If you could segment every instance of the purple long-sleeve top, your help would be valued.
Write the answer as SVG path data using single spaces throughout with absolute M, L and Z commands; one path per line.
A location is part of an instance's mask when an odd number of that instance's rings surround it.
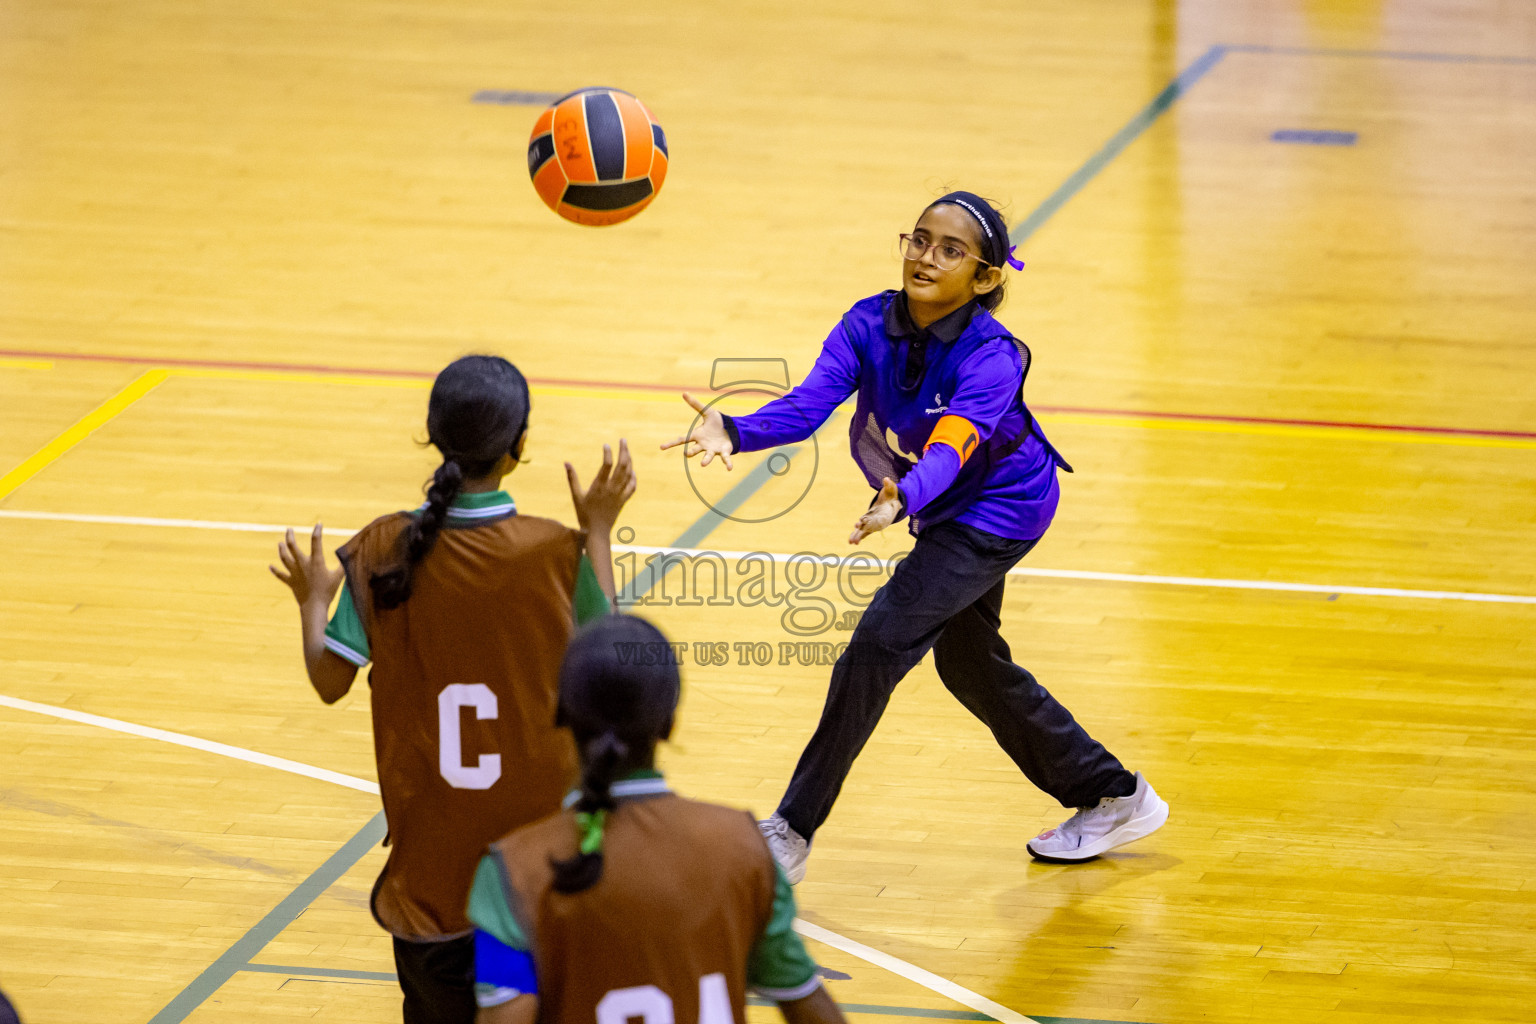
M 750 415 L 726 418 L 736 451 L 757 451 L 805 440 L 869 377 L 855 338 L 841 323 L 828 336 L 809 374 L 799 386 Z M 985 531 L 1014 539 L 1035 539 L 1048 527 L 1059 499 L 1053 456 L 1043 439 L 1033 430 L 1020 446 L 993 466 L 975 499 L 954 519 Z M 1007 341 L 977 348 L 953 373 L 953 391 L 946 404 L 939 393 L 932 396 L 940 404 L 918 411 L 959 417 L 969 422 L 984 446 L 1018 402 L 1024 369 L 1019 351 Z M 886 440 L 897 457 L 916 463 L 898 480 L 906 512 L 920 518 L 923 510 L 954 484 L 963 466 L 959 451 L 945 443 L 928 444 L 927 433 L 902 435 L 901 425 L 886 430 Z M 884 336 L 873 343 L 891 346 L 895 367 L 903 366 L 915 346 L 924 346 L 927 361 L 940 361 L 977 312 L 973 303 L 920 331 L 911 324 L 900 294 L 886 307 Z M 884 351 L 873 354 L 883 362 L 891 361 Z

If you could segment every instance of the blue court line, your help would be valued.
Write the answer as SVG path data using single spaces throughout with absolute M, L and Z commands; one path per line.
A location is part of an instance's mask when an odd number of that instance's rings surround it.
M 995 1021 L 994 1017 L 975 1011 L 909 1007 L 880 1004 L 837 1003 L 844 1013 L 896 1016 L 914 1018 L 959 1021 Z M 316 979 L 393 982 L 398 980 L 395 973 L 311 967 L 284 966 L 261 963 L 248 963 L 240 970 L 247 972 L 279 974 L 298 978 L 311 977 Z M 1133 1024 L 1133 1022 L 1104 1021 L 1082 1018 L 1043 1017 L 1036 1016 L 1031 1018 L 1039 1024 Z M 771 1007 L 778 1005 L 775 1001 L 756 996 L 747 996 L 749 1005 Z
M 1229 48 L 1215 44 L 1175 78 L 1155 97 L 1023 220 L 1010 231 L 1010 241 L 1015 244 L 1023 243 L 1066 203 L 1080 191 L 1108 164 L 1149 127 L 1186 92 L 1219 63 Z
M 1019 245 L 1030 237 L 1056 212 L 1079 192 L 1106 166 L 1229 53 L 1290 56 L 1318 56 L 1385 59 L 1465 64 L 1536 66 L 1536 57 L 1379 50 L 1316 48 L 1252 44 L 1215 44 L 1173 80 L 1022 221 L 1010 230 L 1010 242 Z
M 472 102 L 505 105 L 522 105 L 547 106 L 567 94 L 516 90 L 479 90 L 472 97 Z
M 245 968 L 256 954 L 300 916 L 316 899 L 384 838 L 386 831 L 384 815 L 381 810 L 358 832 L 186 987 L 150 1020 L 148 1024 L 179 1024 L 239 971 Z
M 1223 47 L 1228 52 L 1276 55 L 1369 58 L 1446 63 L 1509 65 L 1536 65 L 1536 57 L 1377 50 L 1318 48 L 1253 44 L 1234 44 Z
M 1278 143 L 1326 146 L 1354 146 L 1358 140 L 1358 133 L 1351 131 L 1304 129 L 1282 129 L 1271 133 L 1271 140 Z

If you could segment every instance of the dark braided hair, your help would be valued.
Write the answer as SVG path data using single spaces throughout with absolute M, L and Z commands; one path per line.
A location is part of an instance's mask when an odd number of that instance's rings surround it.
M 574 808 L 580 833 L 578 853 L 569 859 L 551 861 L 554 877 L 551 888 L 560 893 L 580 893 L 597 883 L 603 872 L 602 836 L 607 814 L 617 807 L 610 788 L 622 773 L 651 764 L 655 744 L 670 735 L 680 691 L 679 671 L 665 636 L 653 624 L 633 615 L 609 615 L 587 625 L 570 642 L 561 668 L 558 724 L 571 728 L 579 745 L 582 769 L 579 798 Z
M 415 566 L 431 551 L 445 522 L 449 508 L 467 480 L 490 474 L 504 454 L 514 454 L 526 430 L 530 401 L 527 383 L 515 366 L 501 357 L 474 354 L 454 361 L 437 376 L 431 392 L 427 419 L 428 441 L 440 450 L 444 460 L 425 487 L 426 505 L 402 534 L 401 563 L 372 575 L 369 582 L 376 608 L 392 610 L 410 598 Z
M 628 758 L 631 748 L 611 730 L 585 742 L 581 750 L 582 771 L 579 798 L 574 807 L 580 832 L 578 853 L 570 859 L 552 861 L 554 876 L 551 888 L 560 893 L 576 893 L 589 888 L 599 880 L 603 871 L 602 830 L 607 812 L 617 807 L 610 791 L 622 765 Z

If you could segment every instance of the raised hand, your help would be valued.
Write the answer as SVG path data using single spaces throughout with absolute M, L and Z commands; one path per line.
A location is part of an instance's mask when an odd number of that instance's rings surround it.
M 873 505 L 859 518 L 849 539 L 850 544 L 858 544 L 862 539 L 891 525 L 900 513 L 901 501 L 896 483 L 891 478 L 887 477 L 882 480 L 882 487 Z
M 729 434 L 725 428 L 722 415 L 717 409 L 708 409 L 685 391 L 681 397 L 703 418 L 688 434 L 663 443 L 659 446 L 664 450 L 685 444 L 684 456 L 690 458 L 703 453 L 700 466 L 707 466 L 716 456 L 722 461 L 728 471 L 733 469 L 731 458 L 732 446 Z
M 312 532 L 310 554 L 304 555 L 297 544 L 294 529 L 288 529 L 283 542 L 279 544 L 279 556 L 286 571 L 270 566 L 271 573 L 291 589 L 300 608 L 303 652 L 309 678 L 316 691 L 327 704 L 334 703 L 347 693 L 357 672 L 357 667 L 324 648 L 324 633 L 328 609 L 345 577 L 345 570 L 339 566 L 333 571 L 327 566 L 322 541 L 323 526 L 317 523 Z
M 301 551 L 296 541 L 295 532 L 292 528 L 287 530 L 284 540 L 278 547 L 279 556 L 285 571 L 269 565 L 270 571 L 292 591 L 297 602 L 302 608 L 314 602 L 327 609 L 345 577 L 344 569 L 339 566 L 333 570 L 327 566 L 322 540 L 323 526 L 317 522 L 312 532 L 310 553 L 306 556 Z
M 602 465 L 588 488 L 582 489 L 575 469 L 571 463 L 565 463 L 568 482 L 579 525 L 583 530 L 608 532 L 616 521 L 620 511 L 637 487 L 637 481 L 626 439 L 620 439 L 618 460 L 615 464 L 611 446 L 605 444 L 603 448 L 604 457 Z

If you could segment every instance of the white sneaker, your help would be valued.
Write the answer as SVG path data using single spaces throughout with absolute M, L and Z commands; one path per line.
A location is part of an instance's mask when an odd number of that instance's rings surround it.
M 809 843 L 789 826 L 786 820 L 776 812 L 768 818 L 757 823 L 775 860 L 791 884 L 797 884 L 804 878 Z
M 1080 809 L 1062 824 L 1044 832 L 1027 843 L 1028 852 L 1036 859 L 1049 862 L 1078 862 L 1092 859 L 1113 849 L 1149 835 L 1165 824 L 1169 811 L 1168 803 L 1160 799 L 1141 774 L 1136 772 L 1136 792 L 1126 797 L 1101 799 L 1096 807 Z

